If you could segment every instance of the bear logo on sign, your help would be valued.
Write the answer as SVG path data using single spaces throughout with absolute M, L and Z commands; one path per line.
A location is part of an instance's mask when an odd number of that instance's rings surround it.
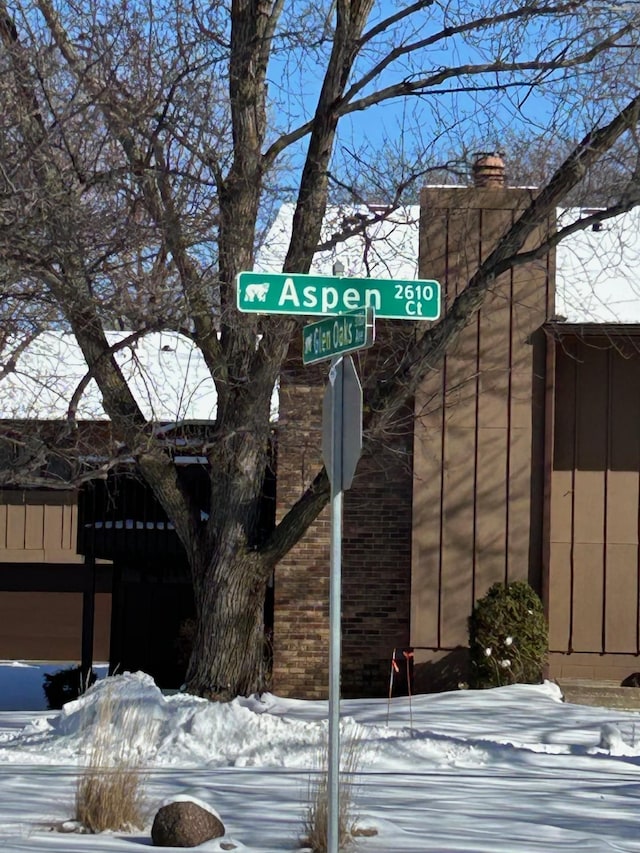
M 261 302 L 265 302 L 270 285 L 267 281 L 263 283 L 253 283 L 248 285 L 245 292 L 245 298 L 247 302 L 252 302 L 256 301 Z

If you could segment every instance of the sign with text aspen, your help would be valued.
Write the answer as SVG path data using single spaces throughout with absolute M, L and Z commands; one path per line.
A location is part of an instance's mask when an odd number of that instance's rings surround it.
M 437 320 L 440 314 L 440 284 L 433 280 L 403 280 L 342 277 L 276 273 L 242 272 L 237 275 L 237 306 L 240 311 L 269 314 L 310 315 L 337 315 L 362 307 L 372 307 L 377 317 L 383 319 L 418 320 Z

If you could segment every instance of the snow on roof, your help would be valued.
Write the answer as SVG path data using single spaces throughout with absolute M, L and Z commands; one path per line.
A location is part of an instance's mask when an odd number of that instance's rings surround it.
M 556 314 L 573 323 L 640 323 L 640 210 L 636 210 L 604 222 L 597 230 L 590 229 L 572 234 L 558 246 L 556 259 Z M 115 357 L 145 416 L 152 421 L 215 420 L 218 394 L 198 348 L 190 339 L 173 332 L 151 333 L 119 351 Z M 65 419 L 71 397 L 86 373 L 86 365 L 73 335 L 59 331 L 48 331 L 37 337 L 20 357 L 15 371 L 9 372 L 0 385 L 0 419 Z M 394 211 L 388 218 L 367 227 L 365 231 L 316 253 L 310 272 L 331 275 L 334 263 L 341 262 L 346 276 L 413 280 L 418 276 L 419 207 L 413 204 Z M 282 270 L 292 226 L 294 204 L 283 204 L 257 256 L 255 269 L 266 272 Z M 375 207 L 330 207 L 327 212 L 321 238 L 324 245 L 365 218 L 376 214 Z M 83 392 L 76 415 L 81 420 L 102 420 L 106 418 L 97 384 L 92 380 Z M 558 212 L 560 224 L 573 220 L 585 211 L 573 209 Z M 119 342 L 130 332 L 107 332 L 110 345 Z M 273 402 L 274 419 L 277 411 L 277 388 Z
M 191 340 L 174 332 L 149 333 L 118 352 L 115 357 L 146 418 L 155 422 L 215 419 L 217 406 L 216 389 L 199 350 Z M 66 418 L 72 395 L 87 372 L 86 363 L 72 334 L 59 331 L 48 331 L 38 336 L 18 359 L 16 370 L 9 373 L 0 383 L 0 419 L 31 419 L 50 420 Z M 415 279 L 417 275 L 419 206 L 399 209 L 388 218 L 369 227 L 365 234 L 352 237 L 339 246 L 317 253 L 311 272 L 331 274 L 333 263 L 339 260 L 345 267 L 344 275 L 379 278 Z M 256 262 L 256 269 L 262 271 L 280 271 L 286 254 L 295 205 L 285 203 L 279 212 Z M 327 211 L 322 238 L 323 243 L 329 241 L 346 227 L 353 227 L 361 216 L 372 216 L 372 208 L 331 208 Z M 107 418 L 102 405 L 102 397 L 93 379 L 82 394 L 76 415 L 79 420 L 103 420 Z M 128 336 L 130 332 L 107 332 L 107 338 L 111 346 Z M 276 387 L 272 403 L 272 418 L 277 419 L 278 396 Z
M 634 210 L 606 221 L 595 227 L 574 233 L 560 243 L 556 251 L 556 314 L 573 323 L 640 323 L 640 210 Z M 559 215 L 559 225 L 565 225 L 588 212 L 578 209 L 567 209 Z
M 331 275 L 334 262 L 343 263 L 345 276 L 413 280 L 418 277 L 419 205 L 410 205 L 399 208 L 380 221 L 368 226 L 365 231 L 315 254 L 310 273 L 320 275 Z M 282 269 L 289 243 L 295 204 L 287 203 L 282 206 L 257 255 L 255 269 L 261 272 L 276 272 Z M 321 245 L 329 243 L 344 232 L 354 230 L 363 219 L 369 219 L 383 213 L 385 209 L 368 206 L 330 206 L 326 212 L 321 237 Z
M 561 242 L 556 252 L 556 301 L 554 313 L 574 323 L 640 323 L 640 209 L 607 220 L 598 227 L 574 233 Z M 333 264 L 337 261 L 344 263 L 345 275 L 357 277 L 412 279 L 418 278 L 419 236 L 419 205 L 401 207 L 387 219 L 368 227 L 366 231 L 316 255 L 310 273 L 331 275 Z M 294 204 L 283 204 L 257 258 L 256 269 L 266 272 L 281 270 L 291 232 Z M 375 216 L 376 208 L 362 206 L 347 209 L 335 206 L 328 208 L 321 239 L 325 244 L 359 218 Z M 557 211 L 560 226 L 594 211 L 575 208 Z
M 149 333 L 118 352 L 115 357 L 146 418 L 155 421 L 214 420 L 216 416 L 217 397 L 215 386 L 199 350 L 188 338 L 173 332 Z M 73 335 L 60 331 L 47 331 L 38 336 L 18 359 L 16 369 L 8 374 L 0 385 L 0 419 L 65 419 L 72 396 L 87 371 L 87 366 Z M 91 380 L 81 397 L 76 416 L 81 420 L 106 420 L 101 395 L 95 381 Z M 112 346 L 130 334 L 130 332 L 107 332 L 108 343 Z

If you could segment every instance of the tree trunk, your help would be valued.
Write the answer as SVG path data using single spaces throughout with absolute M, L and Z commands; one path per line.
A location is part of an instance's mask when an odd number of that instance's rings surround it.
M 254 556 L 245 554 L 237 557 L 231 565 L 224 563 L 220 554 L 217 564 L 213 561 L 201 571 L 193 573 L 197 576 L 194 583 L 197 614 L 197 627 L 186 679 L 188 692 L 207 698 L 227 701 L 239 695 L 247 695 L 264 690 L 266 677 L 264 623 L 264 606 L 266 583 L 262 578 L 264 571 Z

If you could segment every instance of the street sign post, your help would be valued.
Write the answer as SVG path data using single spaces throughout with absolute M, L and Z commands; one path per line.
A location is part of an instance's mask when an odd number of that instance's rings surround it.
M 362 307 L 373 307 L 378 318 L 410 320 L 437 320 L 440 313 L 440 284 L 433 280 L 405 280 L 337 277 L 276 273 L 242 272 L 237 275 L 237 306 L 240 311 L 270 314 L 278 313 L 293 315 L 336 315 Z
M 330 317 L 315 323 L 309 324 L 303 328 L 303 363 L 307 365 L 339 355 L 369 347 L 373 344 L 375 334 L 374 323 L 374 310 L 370 308 L 359 308 L 353 311 L 334 317 Z
M 341 641 L 341 567 L 343 492 L 351 486 L 362 448 L 362 388 L 351 355 L 334 358 L 329 373 L 329 382 L 325 392 L 323 410 L 323 437 L 322 444 L 323 458 L 331 485 L 331 536 L 330 559 L 329 622 L 329 718 L 327 786 L 327 853 L 338 853 L 339 837 L 340 675 Z
M 240 272 L 236 279 L 237 306 L 240 311 L 265 314 L 318 315 L 331 318 L 308 325 L 303 331 L 303 362 L 308 365 L 330 357 L 332 361 L 323 407 L 323 457 L 331 486 L 331 527 L 329 613 L 330 631 L 329 654 L 329 738 L 327 783 L 327 853 L 338 853 L 339 801 L 339 728 L 340 706 L 341 608 L 341 566 L 343 491 L 351 486 L 362 448 L 362 389 L 349 352 L 370 346 L 374 336 L 374 318 L 409 320 L 437 320 L 440 315 L 440 284 L 434 280 L 387 280 L 254 272 Z

